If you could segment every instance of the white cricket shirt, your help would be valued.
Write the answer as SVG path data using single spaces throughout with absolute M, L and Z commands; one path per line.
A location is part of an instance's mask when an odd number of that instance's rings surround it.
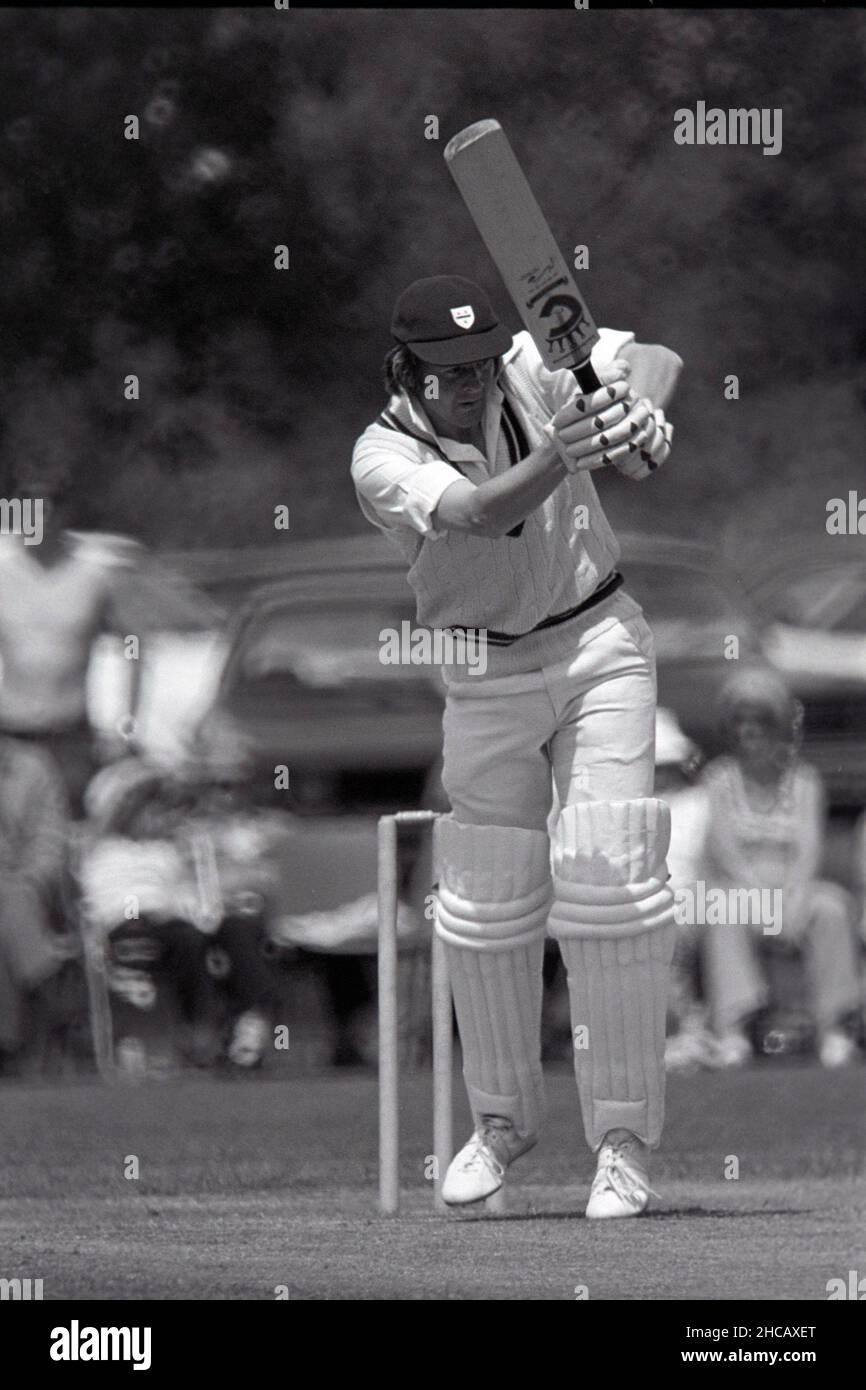
M 504 471 L 544 441 L 542 426 L 575 395 L 576 383 L 570 371 L 548 372 L 529 333 L 518 332 L 489 393 L 484 418 L 486 454 L 471 445 L 437 436 L 423 408 L 405 393 L 392 397 L 385 412 L 358 437 L 350 470 L 363 514 L 397 544 L 409 564 L 408 579 L 416 595 L 418 622 L 436 628 L 459 626 L 519 635 L 527 633 L 545 619 L 584 602 L 616 566 L 620 552 L 588 471 L 569 474 L 544 503 L 528 516 L 517 534 L 491 539 L 457 531 L 435 529 L 431 519 L 445 490 L 462 476 L 477 485 Z M 614 360 L 622 346 L 635 340 L 631 332 L 602 329 L 591 359 L 596 368 Z

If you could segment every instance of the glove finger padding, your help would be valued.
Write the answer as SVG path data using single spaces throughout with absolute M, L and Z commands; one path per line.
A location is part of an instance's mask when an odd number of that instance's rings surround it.
M 574 473 L 593 470 L 613 464 L 619 466 L 619 461 L 626 461 L 630 458 L 640 458 L 639 441 L 630 441 L 613 448 L 608 448 L 603 451 L 584 456 L 577 460 L 566 457 L 564 460 L 568 473 Z
M 603 409 L 586 417 L 581 416 L 572 423 L 556 425 L 557 415 L 551 423 L 549 437 L 558 439 L 565 448 L 596 436 L 601 432 L 609 432 L 626 421 L 633 409 L 633 404 L 627 400 L 622 399 Z
M 604 451 L 635 439 L 644 432 L 652 422 L 651 410 L 648 402 L 639 401 L 634 403 L 618 402 L 612 410 L 595 415 L 589 420 L 558 430 L 558 438 L 566 453 L 572 459 Z
M 600 386 L 590 392 L 578 392 L 556 413 L 551 422 L 557 429 L 579 422 L 610 408 L 614 402 L 634 396 L 629 384 L 631 365 L 622 359 L 595 369 Z
M 656 409 L 650 415 L 645 428 L 640 436 L 635 436 L 633 442 L 640 446 L 629 457 L 616 465 L 623 474 L 637 480 L 647 477 L 665 462 L 670 453 L 673 435 L 673 426 L 666 420 L 662 410 Z
M 611 409 L 575 423 L 559 425 L 552 421 L 546 432 L 556 442 L 560 455 L 570 473 L 616 464 L 631 476 L 640 477 L 651 471 L 643 454 L 663 444 L 663 434 L 649 400 L 633 398 L 617 402 Z M 620 416 L 620 407 L 625 407 Z

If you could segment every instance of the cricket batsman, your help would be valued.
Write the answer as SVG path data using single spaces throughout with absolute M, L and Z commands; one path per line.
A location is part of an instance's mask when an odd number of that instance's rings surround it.
M 446 275 L 416 281 L 398 298 L 391 324 L 394 345 L 385 360 L 388 406 L 356 441 L 351 470 L 361 509 L 402 549 L 421 624 L 485 642 L 486 663 L 461 664 L 457 646 L 441 671 L 446 685 L 443 782 L 452 810 L 439 824 L 439 886 L 435 929 L 446 947 L 475 1132 L 449 1165 L 441 1195 L 454 1206 L 481 1201 L 500 1189 L 508 1166 L 535 1145 L 545 1113 L 540 1038 L 544 940 L 548 930 L 557 940 L 567 969 L 576 1076 L 585 1133 L 598 1162 L 586 1214 L 593 1219 L 632 1216 L 644 1211 L 650 1195 L 649 1158 L 663 1125 L 665 1014 L 675 930 L 666 861 L 670 830 L 667 806 L 653 797 L 655 686 L 653 635 L 618 570 L 619 549 L 590 478 L 592 470 L 610 464 L 632 479 L 644 479 L 668 458 L 673 431 L 664 414 L 683 363 L 665 347 L 637 344 L 632 333 L 602 329 L 591 360 L 602 387 L 581 395 L 570 371 L 549 372 L 528 332 L 512 335 L 498 320 L 485 291 L 465 278 Z M 554 788 L 561 813 L 550 836 Z

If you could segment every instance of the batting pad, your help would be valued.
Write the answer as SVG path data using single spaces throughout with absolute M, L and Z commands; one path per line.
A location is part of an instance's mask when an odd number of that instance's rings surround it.
M 586 1136 L 592 1149 L 597 1150 L 608 1130 L 625 1127 L 653 1148 L 659 1143 L 664 1115 L 664 1042 L 670 966 L 675 942 L 674 899 L 667 882 L 666 856 L 670 837 L 670 814 L 664 802 L 649 798 L 622 802 L 590 802 L 563 808 L 554 839 L 554 900 L 548 927 L 559 944 L 568 975 L 575 1067 Z
M 544 1094 L 540 1055 L 540 1029 L 544 938 L 551 897 L 549 837 L 544 832 L 508 827 L 465 825 L 448 816 L 438 821 L 439 888 L 435 929 L 445 945 L 463 1053 L 463 1073 L 476 1126 L 485 1113 L 509 1117 L 520 1135 L 535 1134 L 544 1115 Z

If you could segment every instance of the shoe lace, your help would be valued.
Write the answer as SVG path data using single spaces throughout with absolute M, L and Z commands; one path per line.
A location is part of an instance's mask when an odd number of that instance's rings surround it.
M 484 1167 L 492 1167 L 499 1177 L 504 1174 L 505 1168 L 498 1155 L 497 1148 L 502 1141 L 504 1135 L 511 1127 L 511 1122 L 503 1117 L 492 1115 L 486 1115 L 481 1117 L 479 1126 L 474 1137 L 473 1151 L 465 1165 L 467 1170 L 475 1171 Z
M 602 1185 L 609 1186 L 622 1201 L 632 1204 L 646 1193 L 658 1199 L 659 1195 L 646 1180 L 638 1177 L 628 1163 L 628 1157 L 633 1141 L 624 1139 L 610 1142 L 604 1165 L 597 1175 L 602 1181 Z
M 482 1140 L 480 1136 L 476 1136 L 476 1140 L 471 1153 L 463 1165 L 466 1172 L 473 1172 L 486 1169 L 492 1169 L 500 1177 L 504 1172 L 504 1168 L 489 1147 Z

